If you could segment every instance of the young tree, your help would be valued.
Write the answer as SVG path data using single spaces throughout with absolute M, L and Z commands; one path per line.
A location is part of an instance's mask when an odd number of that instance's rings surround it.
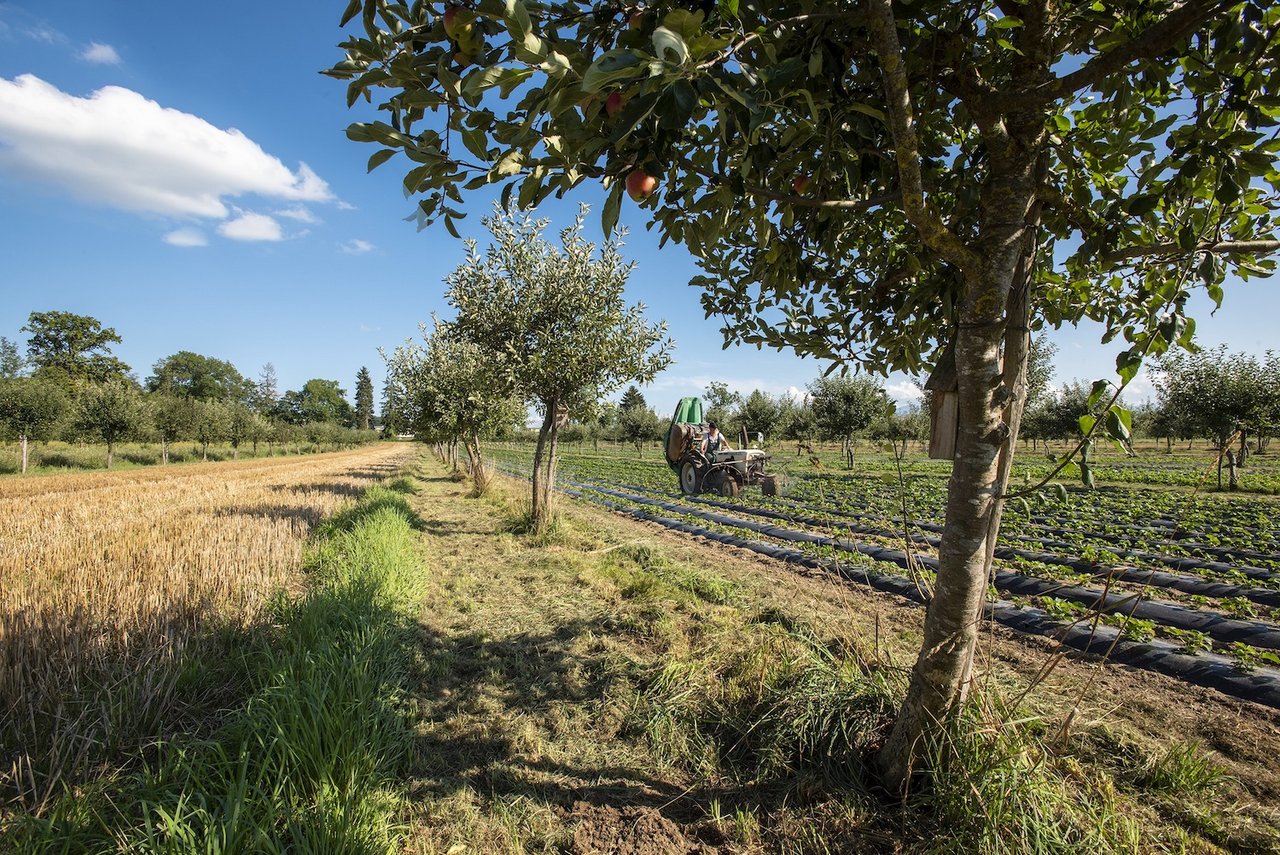
M 648 324 L 641 304 L 626 308 L 622 292 L 633 265 L 622 261 L 619 239 L 610 236 L 599 249 L 582 237 L 584 209 L 573 225 L 561 231 L 559 248 L 541 237 L 548 224 L 517 212 L 498 210 L 483 221 L 494 239 L 482 255 L 471 240 L 466 261 L 446 277 L 448 301 L 458 312 L 450 327 L 459 339 L 476 344 L 492 361 L 494 374 L 516 395 L 536 405 L 543 415 L 534 457 L 531 518 L 534 531 L 543 531 L 550 520 L 558 432 L 570 416 L 590 417 L 600 398 L 628 381 L 647 382 L 670 363 L 671 340 L 665 336 L 665 323 Z
M 217 401 L 193 401 L 192 435 L 200 445 L 202 461 L 208 461 L 207 449 L 209 445 L 225 438 L 228 430 L 228 413 L 225 405 Z
M 136 434 L 143 425 L 144 410 L 141 395 L 134 385 L 120 378 L 111 378 L 104 382 L 87 386 L 82 391 L 79 399 L 75 418 L 76 428 L 85 435 L 100 439 L 107 445 L 106 468 L 111 469 L 116 444 Z
M 770 438 L 784 411 L 784 406 L 781 400 L 773 398 L 759 390 L 753 390 L 749 396 L 743 401 L 736 414 L 737 420 L 751 434 L 761 433 Z
M 524 406 L 505 381 L 494 373 L 491 357 L 478 346 L 457 336 L 449 325 L 437 323 L 432 331 L 422 326 L 423 344 L 405 342 L 387 359 L 388 381 L 405 390 L 411 401 L 415 418 L 412 427 L 420 440 L 446 445 L 451 464 L 457 466 L 456 445 L 462 443 L 476 495 L 482 495 L 488 487 L 490 472 L 483 460 L 480 441 L 524 419 Z
M 1145 359 L 1191 340 L 1186 294 L 1199 284 L 1218 302 L 1228 271 L 1247 278 L 1274 268 L 1259 256 L 1280 249 L 1272 224 L 1280 181 L 1274 155 L 1274 70 L 1280 63 L 1279 19 L 1265 0 L 1162 0 L 1076 4 L 867 0 L 828 8 L 797 0 L 649 9 L 630 26 L 633 7 L 560 1 L 480 3 L 463 67 L 433 5 L 369 0 L 348 5 L 343 23 L 363 12 L 364 35 L 343 43 L 348 55 L 328 73 L 350 81 L 348 99 L 373 96 L 390 121 L 353 124 L 348 137 L 379 144 L 371 168 L 403 150 L 413 163 L 404 188 L 420 195 L 420 225 L 440 219 L 453 231 L 462 189 L 501 184 L 502 198 L 530 207 L 594 178 L 610 188 L 601 216 L 607 233 L 616 221 L 624 190 L 643 205 L 663 238 L 687 244 L 703 268 L 704 310 L 725 320 L 727 340 L 789 348 L 823 359 L 918 373 L 953 353 L 958 405 L 958 434 L 939 558 L 939 589 L 926 614 L 923 643 L 899 717 L 879 757 L 888 783 L 901 788 L 920 763 L 926 735 L 938 731 L 965 697 L 1026 389 L 1030 330 L 1092 318 L 1126 343 L 1116 362 L 1122 386 Z M 1123 416 L 1112 409 L 1100 423 L 1120 436 Z
M 619 438 L 633 444 L 639 456 L 643 454 L 643 447 L 645 443 L 662 437 L 662 424 L 656 413 L 641 400 L 640 403 L 629 406 L 620 406 L 618 413 L 618 428 Z
M 149 413 L 155 433 L 160 439 L 162 451 L 162 464 L 169 464 L 169 448 L 173 443 L 192 436 L 195 418 L 195 406 L 192 399 L 165 394 L 151 394 L 147 399 Z
M 20 355 L 16 344 L 7 338 L 0 335 L 0 379 L 12 379 L 21 375 L 25 367 L 25 362 Z
M 1173 353 L 1157 363 L 1153 376 L 1161 407 L 1187 435 L 1205 437 L 1214 441 L 1218 450 L 1217 485 L 1221 488 L 1222 466 L 1228 441 L 1239 431 L 1242 449 L 1246 449 L 1247 433 L 1265 431 L 1274 423 L 1276 391 L 1274 373 L 1267 371 L 1265 363 L 1248 354 L 1230 353 L 1223 346 L 1194 354 Z M 1266 357 L 1274 363 L 1275 356 L 1269 353 Z
M 226 403 L 225 408 L 225 433 L 233 451 L 233 459 L 238 459 L 239 448 L 242 443 L 251 438 L 254 428 L 254 412 L 244 403 Z
M 58 426 L 69 410 L 69 401 L 58 384 L 38 379 L 21 377 L 0 381 L 0 431 L 18 440 L 20 447 L 20 473 L 25 474 L 28 468 L 29 442 L 47 440 L 53 436 Z
M 809 386 L 810 402 L 816 426 L 824 438 L 842 440 L 842 449 L 848 468 L 852 470 L 854 463 L 852 444 L 853 438 L 890 410 L 891 404 L 883 386 L 870 378 L 863 376 L 832 376 L 816 378 Z
M 373 387 L 370 375 L 366 367 L 361 367 L 357 376 L 355 399 L 355 425 L 358 429 L 367 431 L 371 429 L 374 412 L 373 407 Z
M 110 344 L 123 341 L 113 328 L 104 328 L 98 320 L 92 317 L 59 311 L 31 312 L 27 324 L 20 329 L 31 334 L 28 343 L 28 362 L 36 372 L 67 384 L 83 381 L 101 382 L 113 377 L 122 378 L 129 370 L 129 366 L 110 354 Z

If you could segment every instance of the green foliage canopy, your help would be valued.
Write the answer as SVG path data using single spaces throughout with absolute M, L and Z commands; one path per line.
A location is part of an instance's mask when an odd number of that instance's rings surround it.
M 110 378 L 123 377 L 129 370 L 129 366 L 110 354 L 110 344 L 123 341 L 113 328 L 105 328 L 94 317 L 59 311 L 31 312 L 27 324 L 20 329 L 31 334 L 28 343 L 28 361 L 35 371 L 49 377 L 71 383 L 81 381 L 101 382 Z

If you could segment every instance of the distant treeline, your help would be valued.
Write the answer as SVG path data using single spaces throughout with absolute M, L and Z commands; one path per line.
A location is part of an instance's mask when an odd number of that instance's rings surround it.
M 314 447 L 351 445 L 376 439 L 372 384 L 366 367 L 358 370 L 354 407 L 337 380 L 313 378 L 300 388 L 279 394 L 274 366 L 267 362 L 256 381 L 245 378 L 230 362 L 184 350 L 156 361 L 146 379 L 139 382 L 129 366 L 111 354 L 110 346 L 123 340 L 93 317 L 58 311 L 32 312 L 22 331 L 29 334 L 25 357 L 14 342 L 0 336 L 0 437 L 20 443 L 22 472 L 27 468 L 30 441 L 104 442 L 107 463 L 110 468 L 117 443 L 134 440 L 160 443 L 162 464 L 169 462 L 169 446 L 182 440 L 198 443 L 206 460 L 210 444 L 229 443 L 234 458 L 242 447 L 306 442 Z

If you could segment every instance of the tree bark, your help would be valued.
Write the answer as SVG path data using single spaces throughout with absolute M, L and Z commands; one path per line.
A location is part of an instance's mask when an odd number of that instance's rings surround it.
M 21 455 L 21 474 L 26 474 L 28 469 L 29 449 L 28 436 L 24 433 L 20 435 Z
M 106 467 L 107 469 L 111 469 L 113 462 L 114 443 L 108 440 L 107 444 Z
M 538 435 L 533 463 L 531 509 L 530 513 L 531 523 L 535 528 L 542 514 L 542 484 L 544 476 L 543 463 L 548 436 L 554 420 L 556 402 L 550 400 L 546 405 L 546 413 Z
M 557 462 L 557 451 L 559 424 L 559 420 L 553 418 L 550 430 L 546 467 L 546 479 L 543 486 L 542 517 L 538 522 L 537 528 L 539 532 L 544 531 L 551 524 L 553 513 L 553 504 Z
M 169 461 L 168 448 L 168 441 L 163 437 L 161 438 L 162 454 L 162 465 L 168 465 Z

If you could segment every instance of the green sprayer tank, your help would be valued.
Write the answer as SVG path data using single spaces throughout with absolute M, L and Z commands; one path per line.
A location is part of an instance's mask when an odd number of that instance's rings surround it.
M 671 449 L 670 439 L 672 431 L 679 425 L 684 424 L 701 425 L 703 421 L 703 410 L 700 398 L 696 397 L 687 397 L 680 399 L 670 424 L 664 436 L 664 448 Z M 672 470 L 678 472 L 680 466 L 678 458 L 673 460 L 671 454 L 667 453 L 667 461 Z

